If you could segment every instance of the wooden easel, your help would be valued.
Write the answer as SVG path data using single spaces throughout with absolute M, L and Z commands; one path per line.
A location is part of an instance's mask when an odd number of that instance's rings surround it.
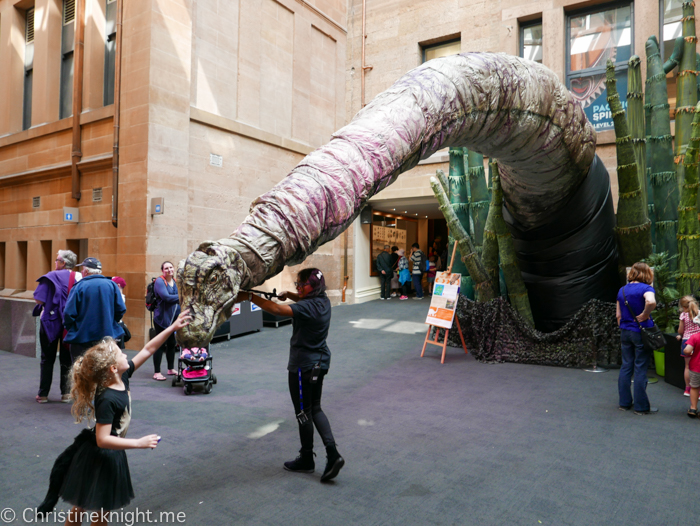
M 430 324 L 424 341 L 424 343 L 421 354 L 423 358 L 427 344 L 437 345 L 437 346 L 442 347 L 442 351 L 441 364 L 445 364 L 446 348 L 450 330 Z M 467 355 L 468 352 L 457 316 L 455 311 L 454 323 L 456 323 L 459 333 L 462 345 Z M 455 255 L 457 248 L 457 242 L 455 241 L 450 263 L 447 273 L 451 275 Z M 444 332 L 443 344 L 438 342 L 439 335 L 441 328 Z M 435 337 L 434 341 L 430 339 L 430 332 L 433 327 L 436 329 Z

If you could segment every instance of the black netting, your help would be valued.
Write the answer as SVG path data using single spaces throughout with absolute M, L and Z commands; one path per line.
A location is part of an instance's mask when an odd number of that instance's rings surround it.
M 583 367 L 595 365 L 616 366 L 620 365 L 620 331 L 615 319 L 615 304 L 594 299 L 590 300 L 561 328 L 554 332 L 542 333 L 529 326 L 515 311 L 505 299 L 497 298 L 487 303 L 474 302 L 460 295 L 457 313 L 468 350 L 478 361 L 490 363 L 506 362 L 569 367 Z M 448 346 L 461 347 L 457 326 L 449 333 Z

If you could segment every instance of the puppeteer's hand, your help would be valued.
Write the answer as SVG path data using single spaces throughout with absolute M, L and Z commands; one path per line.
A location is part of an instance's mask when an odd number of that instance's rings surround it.
M 680 334 L 679 333 L 676 337 L 677 340 L 681 340 L 682 338 Z
M 285 291 L 277 295 L 277 297 L 282 301 L 286 301 L 288 298 L 289 291 Z
M 643 322 L 649 319 L 649 316 L 647 315 L 641 314 L 636 317 L 636 318 L 639 323 Z

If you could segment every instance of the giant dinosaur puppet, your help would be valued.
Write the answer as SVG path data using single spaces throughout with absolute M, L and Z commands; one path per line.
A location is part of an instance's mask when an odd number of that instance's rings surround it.
M 519 232 L 521 256 L 528 259 L 527 248 L 553 230 L 556 242 L 568 243 L 581 227 L 564 232 L 558 226 L 579 190 L 584 187 L 596 162 L 596 134 L 580 106 L 551 70 L 537 63 L 502 53 L 466 53 L 430 61 L 407 73 L 360 111 L 350 123 L 336 132 L 329 143 L 310 153 L 278 184 L 251 204 L 250 214 L 229 238 L 204 242 L 179 265 L 177 275 L 182 307 L 191 309 L 194 321 L 177 335 L 181 344 L 188 346 L 208 342 L 218 326 L 230 316 L 239 289 L 254 287 L 291 265 L 301 263 L 309 254 L 347 229 L 371 197 L 395 181 L 400 174 L 415 167 L 419 161 L 448 146 L 463 146 L 498 160 L 505 205 L 511 225 Z M 573 294 L 574 300 L 558 297 L 564 311 L 573 313 L 591 297 L 610 296 L 610 275 L 615 275 L 613 228 L 597 228 L 594 244 L 607 246 L 606 251 L 581 256 L 583 273 L 567 284 L 557 283 L 555 289 L 576 290 L 577 282 L 593 280 L 592 295 Z M 544 261 L 531 261 L 528 285 L 531 295 L 537 287 L 539 269 L 558 265 L 555 257 L 546 256 Z M 614 211 L 609 197 L 602 199 L 594 214 L 614 223 Z M 609 196 L 609 182 L 606 171 L 592 183 L 603 188 L 603 195 Z M 574 221 L 585 225 L 591 220 L 589 207 L 579 206 L 583 219 Z M 539 291 L 546 295 L 553 287 Z

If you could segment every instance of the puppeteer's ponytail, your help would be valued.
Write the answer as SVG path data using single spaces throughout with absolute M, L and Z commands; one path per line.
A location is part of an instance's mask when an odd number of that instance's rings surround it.
M 71 383 L 71 395 L 73 402 L 71 412 L 78 424 L 84 419 L 89 421 L 94 419 L 94 407 L 93 402 L 97 389 L 104 389 L 112 378 L 110 367 L 117 362 L 117 349 L 114 345 L 114 338 L 106 337 L 96 345 L 87 350 L 73 365 L 69 376 Z

